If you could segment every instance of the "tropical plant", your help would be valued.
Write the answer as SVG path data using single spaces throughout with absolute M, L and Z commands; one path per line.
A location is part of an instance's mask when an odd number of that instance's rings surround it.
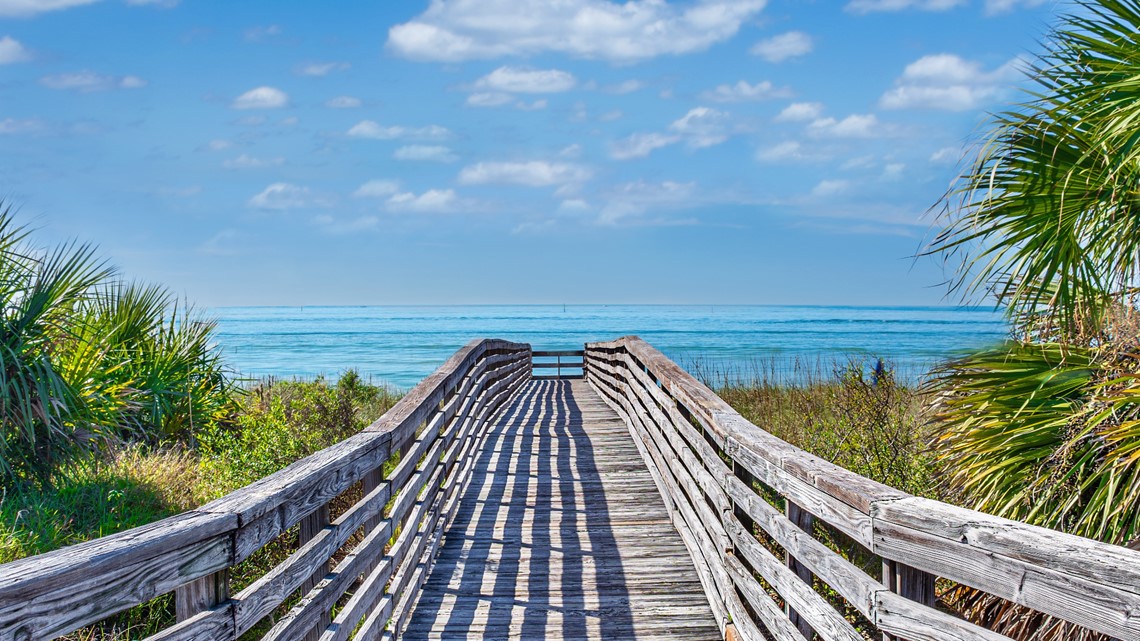
M 1009 315 L 1015 337 L 1006 344 L 947 364 L 935 372 L 930 391 L 936 395 L 932 415 L 940 434 L 933 443 L 948 487 L 965 504 L 992 513 L 1119 544 L 1133 542 L 1140 533 L 1140 337 L 1135 297 L 1140 269 L 1140 113 L 1136 99 L 1140 84 L 1140 2 L 1129 0 L 1079 1 L 1071 15 L 1063 17 L 1046 42 L 1044 53 L 1027 68 L 1033 85 L 1025 101 L 993 117 L 991 134 L 941 204 L 941 228 L 925 252 L 960 261 L 949 285 L 969 298 L 991 293 Z M 967 616 L 1011 637 L 1035 641 L 1100 638 L 1094 634 L 973 590 L 958 590 L 950 597 Z
M 89 245 L 70 243 L 45 250 L 30 243 L 27 230 L 14 223 L 11 208 L 0 206 L 0 473 L 4 487 L 16 490 L 28 483 L 48 485 L 54 470 L 81 454 L 95 452 L 107 441 L 118 440 L 156 444 L 171 441 L 191 442 L 196 429 L 222 420 L 231 409 L 231 386 L 213 339 L 214 325 L 181 306 L 163 288 L 122 283 Z

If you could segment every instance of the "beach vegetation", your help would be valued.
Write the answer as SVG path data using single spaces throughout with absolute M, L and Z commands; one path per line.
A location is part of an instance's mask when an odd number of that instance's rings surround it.
M 1140 115 L 1134 99 L 1140 80 L 1140 4 L 1132 1 L 1079 1 L 1044 41 L 1044 52 L 1026 67 L 1030 84 L 1023 101 L 994 116 L 973 160 L 940 204 L 939 228 L 926 252 L 952 261 L 951 289 L 973 300 L 991 297 L 1007 314 L 1014 332 L 1007 344 L 946 363 L 935 371 L 929 389 L 936 435 L 933 449 L 949 494 L 959 503 L 994 514 L 1122 545 L 1137 545 L 1140 526 L 1140 337 L 1136 299 L 1140 261 L 1140 203 L 1135 196 L 1140 177 Z M 962 589 L 947 597 L 972 619 L 1012 638 L 1036 641 L 1101 638 L 984 593 Z

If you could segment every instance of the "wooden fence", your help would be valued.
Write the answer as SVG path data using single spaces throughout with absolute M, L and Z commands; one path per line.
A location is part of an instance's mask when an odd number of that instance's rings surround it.
M 719 397 L 647 343 L 635 337 L 586 345 L 586 378 L 628 422 L 694 560 L 713 609 L 729 638 L 794 640 L 863 641 L 865 632 L 908 641 L 996 641 L 1009 639 L 935 608 L 935 583 L 938 578 L 969 586 L 1117 639 L 1140 641 L 1140 552 L 1032 526 L 917 497 L 867 479 L 800 450 L 746 421 Z
M 530 375 L 530 346 L 495 340 L 470 342 L 365 431 L 201 508 L 122 533 L 0 566 L 0 641 L 38 641 L 52 639 L 173 591 L 178 623 L 146 640 L 235 639 L 259 624 L 268 628 L 263 640 L 317 639 L 324 641 L 379 638 L 397 635 L 426 575 L 445 523 L 455 508 L 479 444 L 482 427 Z M 258 578 L 231 595 L 230 570 L 279 537 L 299 537 L 299 548 Z M 287 613 L 268 624 L 263 622 L 294 594 L 302 595 Z M 351 505 L 333 520 L 329 503 L 339 498 Z

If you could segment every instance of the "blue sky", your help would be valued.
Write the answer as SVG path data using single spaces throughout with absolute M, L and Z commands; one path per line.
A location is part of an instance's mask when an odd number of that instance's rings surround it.
M 629 0 L 481 0 L 292 2 L 164 0 L 0 0 L 0 194 L 49 238 L 91 240 L 130 277 L 160 282 L 201 305 L 492 303 L 941 304 L 943 272 L 935 260 L 912 260 L 932 222 L 923 215 L 949 185 L 964 146 L 977 137 L 986 114 L 1017 98 L 1020 61 L 1031 54 L 1062 4 L 1029 0 Z

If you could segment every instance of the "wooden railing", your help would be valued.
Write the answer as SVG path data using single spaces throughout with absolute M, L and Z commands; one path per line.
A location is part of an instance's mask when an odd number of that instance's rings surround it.
M 532 356 L 532 378 L 561 380 L 572 379 L 584 379 L 584 350 L 565 350 L 557 351 L 548 350 L 544 351 L 533 351 Z M 554 373 L 549 373 L 552 368 Z
M 974 588 L 1119 640 L 1140 640 L 1140 552 L 1011 521 L 911 495 L 867 479 L 789 445 L 742 418 L 721 399 L 653 347 L 633 336 L 615 341 L 586 345 L 587 380 L 627 421 L 694 560 L 711 605 L 727 637 L 760 641 L 766 634 L 780 641 L 812 639 L 861 641 L 868 634 L 910 641 L 1008 641 L 1007 637 L 982 628 L 935 607 L 935 580 L 941 579 Z
M 177 622 L 147 640 L 235 639 L 259 625 L 267 629 L 263 640 L 317 639 L 331 641 L 397 636 L 424 580 L 445 523 L 455 508 L 479 444 L 482 428 L 530 375 L 530 346 L 495 340 L 470 342 L 365 431 L 201 508 L 122 533 L 0 566 L 0 641 L 41 641 L 62 635 L 173 591 Z M 231 595 L 230 571 L 274 540 L 291 537 L 300 546 L 266 573 Z M 339 498 L 348 508 L 331 519 L 330 502 Z M 289 603 L 295 603 L 282 616 L 269 617 Z

